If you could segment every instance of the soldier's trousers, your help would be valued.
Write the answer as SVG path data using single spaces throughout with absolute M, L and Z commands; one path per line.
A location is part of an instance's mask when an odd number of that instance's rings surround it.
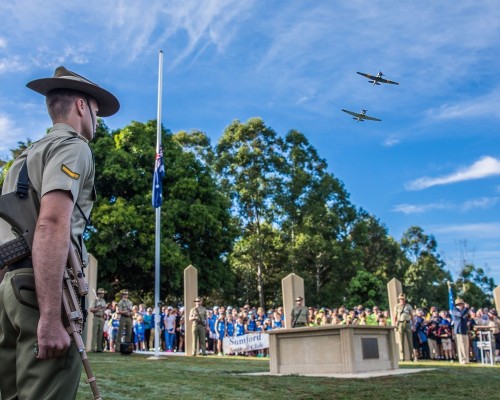
M 68 400 L 76 398 L 82 369 L 82 362 L 73 342 L 65 356 L 56 359 L 38 360 L 34 352 L 34 348 L 37 341 L 37 325 L 39 318 L 39 314 L 35 291 L 22 290 L 20 294 L 26 303 L 30 304 L 34 307 L 21 304 L 15 296 L 11 281 L 14 276 L 18 276 L 33 280 L 33 270 L 29 268 L 8 272 L 0 285 L 0 391 L 2 400 L 52 399 Z
M 193 326 L 192 330 L 193 336 L 193 340 L 192 355 L 195 356 L 198 354 L 198 347 L 199 345 L 199 350 L 201 350 L 202 354 L 206 354 L 206 330 L 204 325 L 193 322 Z
M 105 322 L 103 317 L 95 317 L 94 315 L 93 320 L 92 339 L 91 350 L 94 351 L 94 350 L 101 351 L 103 350 L 103 336 L 104 324 Z
M 405 360 L 405 340 L 408 345 L 409 355 L 410 359 L 413 359 L 413 337 L 411 329 L 411 326 L 409 322 L 403 322 L 398 324 L 399 344 L 400 356 L 400 360 L 403 361 Z

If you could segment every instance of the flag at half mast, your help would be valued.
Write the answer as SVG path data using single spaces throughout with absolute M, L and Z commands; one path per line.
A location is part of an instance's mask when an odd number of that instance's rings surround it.
M 154 174 L 153 180 L 152 203 L 153 207 L 156 208 L 160 207 L 162 204 L 162 180 L 165 172 L 164 168 L 163 157 L 163 150 L 161 144 L 156 154 Z

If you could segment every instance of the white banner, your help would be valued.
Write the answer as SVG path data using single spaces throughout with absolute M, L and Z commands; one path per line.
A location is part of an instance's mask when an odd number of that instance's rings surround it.
M 265 333 L 251 333 L 240 336 L 228 337 L 223 338 L 223 348 L 224 354 L 233 353 L 239 353 L 257 350 L 262 349 L 269 348 L 269 335 Z

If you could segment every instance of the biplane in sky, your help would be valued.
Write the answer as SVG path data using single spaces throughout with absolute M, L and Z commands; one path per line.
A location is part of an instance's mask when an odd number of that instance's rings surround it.
M 399 85 L 399 83 L 394 81 L 393 81 L 383 78 L 384 75 L 381 70 L 377 75 L 371 75 L 366 73 L 358 72 L 356 73 L 363 76 L 369 79 L 369 82 L 373 84 L 374 85 L 379 85 L 382 83 L 388 84 Z
M 353 120 L 354 119 L 358 122 L 363 122 L 364 120 L 377 121 L 381 121 L 381 119 L 380 119 L 366 115 L 366 110 L 362 109 L 360 113 L 358 113 L 344 109 L 342 109 L 342 111 L 349 114 L 353 116 Z

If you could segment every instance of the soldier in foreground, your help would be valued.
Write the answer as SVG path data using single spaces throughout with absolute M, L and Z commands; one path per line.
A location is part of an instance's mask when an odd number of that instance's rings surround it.
M 119 110 L 119 103 L 115 96 L 85 78 L 60 66 L 51 78 L 38 79 L 26 84 L 29 88 L 45 96 L 47 109 L 54 125 L 48 134 L 25 150 L 14 162 L 7 174 L 1 194 L 16 192 L 23 169 L 29 179 L 29 186 L 35 193 L 29 198 L 40 206 L 31 249 L 31 256 L 9 265 L 0 286 L 0 391 L 2 399 L 75 399 L 83 366 L 76 345 L 71 341 L 62 316 L 62 284 L 70 249 L 76 248 L 84 266 L 89 261 L 82 237 L 95 199 L 94 178 L 94 163 L 88 143 L 94 136 L 98 116 L 111 116 Z M 4 222 L 0 227 L 0 239 L 3 244 L 13 237 L 10 227 Z

